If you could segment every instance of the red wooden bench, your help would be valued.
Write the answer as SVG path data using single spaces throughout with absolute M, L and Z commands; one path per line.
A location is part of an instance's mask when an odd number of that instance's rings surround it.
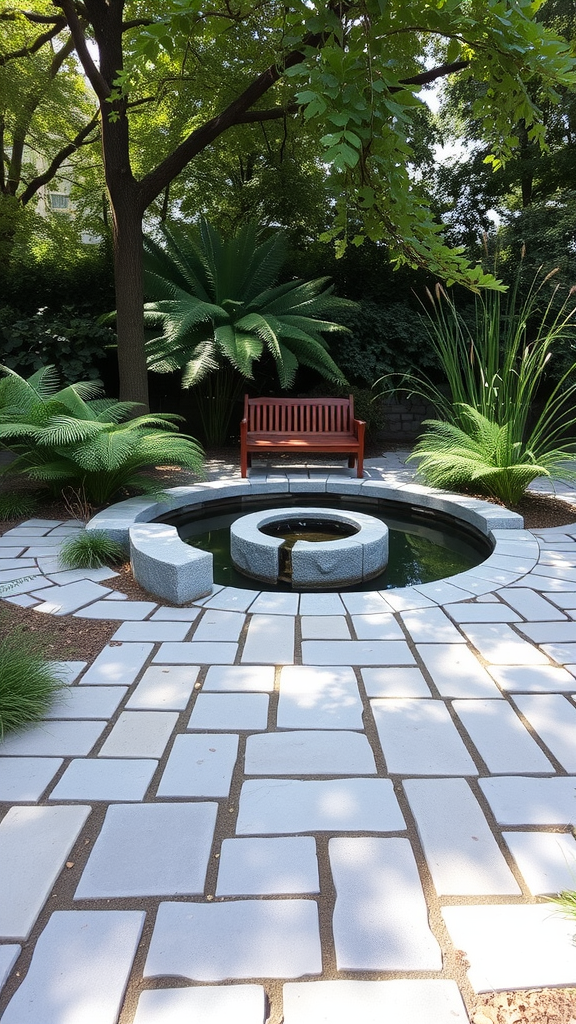
M 246 478 L 253 454 L 266 455 L 270 453 L 292 452 L 341 453 L 348 455 L 348 464 L 351 469 L 356 461 L 358 478 L 363 476 L 365 422 L 354 418 L 353 395 L 346 398 L 271 398 L 267 397 L 251 398 L 245 394 L 244 415 L 240 428 L 241 452 L 241 475 Z

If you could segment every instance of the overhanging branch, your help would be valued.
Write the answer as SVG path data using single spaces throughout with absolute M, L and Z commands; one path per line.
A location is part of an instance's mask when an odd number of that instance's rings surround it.
M 89 144 L 97 140 L 87 138 L 99 122 L 100 113 L 98 110 L 93 117 L 78 133 L 74 139 L 57 153 L 46 170 L 31 181 L 19 197 L 20 204 L 26 205 L 40 189 L 44 185 L 53 179 L 65 160 L 83 145 Z

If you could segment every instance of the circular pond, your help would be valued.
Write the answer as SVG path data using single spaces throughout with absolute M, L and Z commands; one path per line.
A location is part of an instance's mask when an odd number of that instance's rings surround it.
M 463 572 L 482 562 L 491 554 L 493 544 L 477 530 L 436 509 L 408 506 L 404 503 L 372 498 L 364 499 L 342 495 L 283 493 L 274 495 L 215 501 L 177 509 L 154 520 L 175 526 L 182 540 L 201 550 L 213 552 L 213 583 L 238 588 L 269 591 L 299 589 L 287 583 L 268 583 L 245 576 L 234 567 L 230 551 L 230 526 L 239 518 L 251 512 L 298 507 L 309 507 L 369 515 L 386 524 L 389 531 L 389 559 L 386 568 L 372 579 L 345 586 L 339 584 L 332 587 L 341 591 L 382 590 L 430 582 Z M 329 583 L 321 589 L 332 589 Z

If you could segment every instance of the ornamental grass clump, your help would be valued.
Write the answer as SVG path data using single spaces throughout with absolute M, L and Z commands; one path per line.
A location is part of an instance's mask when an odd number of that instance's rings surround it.
M 127 560 L 128 556 L 122 545 L 112 540 L 104 531 L 95 530 L 93 531 L 84 531 L 64 542 L 59 552 L 59 561 L 65 567 L 71 569 L 91 569 L 105 566 L 121 564 Z
M 566 463 L 576 455 L 576 364 L 571 365 L 554 386 L 547 381 L 550 365 L 559 343 L 576 341 L 576 304 L 574 287 L 558 310 L 555 289 L 546 300 L 542 291 L 554 272 L 540 280 L 536 276 L 525 300 L 519 300 L 518 283 L 504 300 L 497 291 L 477 300 L 475 324 L 470 330 L 441 286 L 437 286 L 433 316 L 427 317 L 430 340 L 446 379 L 447 393 L 425 377 L 404 377 L 399 389 L 420 396 L 436 408 L 440 419 L 424 421 L 426 429 L 409 458 L 418 461 L 418 473 L 432 486 L 478 492 L 514 506 L 535 477 L 576 480 L 576 474 Z
M 38 646 L 37 638 L 22 629 L 18 629 L 0 641 L 0 740 L 6 732 L 19 729 L 41 718 L 50 707 L 64 684 L 57 666 L 47 661 Z

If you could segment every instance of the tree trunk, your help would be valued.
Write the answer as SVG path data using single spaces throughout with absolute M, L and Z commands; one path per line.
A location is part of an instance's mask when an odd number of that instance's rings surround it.
M 120 400 L 135 401 L 145 408 L 138 410 L 138 414 L 149 409 L 148 378 L 144 346 L 143 295 L 143 241 L 142 220 L 138 202 L 128 195 L 119 197 L 113 203 L 114 225 L 113 235 L 118 344 L 119 390 Z

